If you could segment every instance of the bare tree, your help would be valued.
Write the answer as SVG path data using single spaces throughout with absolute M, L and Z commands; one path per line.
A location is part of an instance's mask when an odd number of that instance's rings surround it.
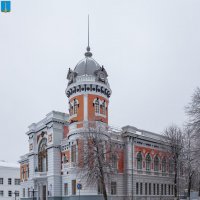
M 193 182 L 194 188 L 199 190 L 199 197 L 200 195 L 200 171 L 199 167 L 200 153 L 200 138 L 199 140 L 200 132 L 200 88 L 198 87 L 197 87 L 192 96 L 191 101 L 185 108 L 185 111 L 189 118 L 188 121 L 187 125 L 189 128 L 190 132 L 192 132 L 193 138 L 192 151 L 194 151 L 196 164 L 195 165 L 195 169 L 196 167 L 193 177 Z M 195 187 L 199 186 L 198 187 L 198 188 Z
M 200 89 L 198 86 L 197 88 L 192 96 L 191 102 L 186 107 L 185 109 L 186 113 L 189 117 L 189 123 L 188 123 L 194 130 L 196 134 L 200 135 Z
M 108 127 L 97 125 L 96 124 L 89 127 L 84 133 L 82 140 L 83 146 L 82 155 L 79 161 L 79 177 L 84 181 L 85 181 L 88 186 L 98 185 L 98 191 L 103 194 L 104 200 L 108 200 L 108 193 L 107 189 L 110 184 L 111 177 L 116 171 L 116 167 L 118 156 L 118 150 L 113 143 L 111 139 L 112 129 L 111 131 Z
M 174 171 L 174 196 L 177 200 L 178 195 L 178 191 L 179 187 L 178 182 L 179 184 L 179 179 L 180 167 L 182 162 L 183 144 L 183 134 L 181 130 L 178 126 L 174 125 L 172 125 L 170 126 L 164 130 L 164 142 L 166 145 L 168 149 L 169 155 L 169 163 L 170 167 L 168 167 Z
M 196 144 L 196 138 L 194 132 L 191 127 L 186 126 L 186 127 L 183 132 L 184 134 L 184 148 L 183 152 L 184 168 L 184 175 L 186 179 L 187 191 L 187 196 L 190 200 L 190 193 L 193 185 L 194 179 L 195 181 L 194 177 L 198 169 L 198 162 L 199 162 L 196 155 L 197 151 L 196 152 L 196 147 L 195 142 Z

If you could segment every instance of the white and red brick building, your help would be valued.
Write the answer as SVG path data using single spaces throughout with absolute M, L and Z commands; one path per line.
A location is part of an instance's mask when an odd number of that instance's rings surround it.
M 105 68 L 101 66 L 92 58 L 92 54 L 88 46 L 85 58 L 78 63 L 73 70 L 69 69 L 67 77 L 68 81 L 66 92 L 69 104 L 69 114 L 53 111 L 46 115 L 46 117 L 37 123 L 30 124 L 27 134 L 29 138 L 29 152 L 20 158 L 21 190 L 21 198 L 26 199 L 33 198 L 33 189 L 35 190 L 34 195 L 39 200 L 53 199 L 60 200 L 60 199 L 73 200 L 78 199 L 77 183 L 81 181 L 74 169 L 75 163 L 79 162 L 79 158 L 82 151 L 80 136 L 91 121 L 100 123 L 106 126 L 108 125 L 109 98 L 112 92 L 108 82 L 108 75 Z M 119 149 L 119 155 L 117 161 L 117 167 L 116 174 L 112 176 L 110 186 L 108 186 L 108 194 L 110 199 L 132 199 L 132 195 L 136 199 L 147 199 L 151 200 L 172 198 L 174 192 L 173 179 L 173 165 L 163 145 L 161 135 L 138 129 L 132 126 L 124 126 L 121 130 L 113 132 L 112 139 L 115 144 Z M 98 185 L 89 188 L 84 186 L 80 192 L 82 200 L 102 199 L 102 194 L 99 194 Z

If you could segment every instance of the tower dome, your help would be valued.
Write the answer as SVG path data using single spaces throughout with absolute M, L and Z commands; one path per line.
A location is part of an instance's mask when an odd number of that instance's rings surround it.
M 85 54 L 85 58 L 79 61 L 78 63 L 73 70 L 69 68 L 69 70 L 67 76 L 68 82 L 68 86 L 72 84 L 77 82 L 78 79 L 79 81 L 82 76 L 82 80 L 81 78 L 82 81 L 84 76 L 86 80 L 88 76 L 89 79 L 96 81 L 94 82 L 102 82 L 100 83 L 107 85 L 109 88 L 109 84 L 107 79 L 108 75 L 104 67 L 105 66 L 100 66 L 100 64 L 95 61 L 92 57 L 92 54 L 89 47 L 87 47 L 87 51 Z
M 101 68 L 101 67 L 93 58 L 89 57 L 85 57 L 85 58 L 80 61 L 79 61 L 74 70 L 74 72 L 78 75 L 76 76 L 89 75 L 95 75 L 95 72 Z

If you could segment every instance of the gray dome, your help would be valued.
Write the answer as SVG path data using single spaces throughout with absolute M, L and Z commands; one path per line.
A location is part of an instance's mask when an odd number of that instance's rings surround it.
M 95 75 L 94 72 L 102 67 L 92 58 L 90 57 L 86 57 L 78 63 L 75 68 L 74 71 L 75 72 L 77 73 L 77 76 L 86 75 L 86 74 L 89 75 Z

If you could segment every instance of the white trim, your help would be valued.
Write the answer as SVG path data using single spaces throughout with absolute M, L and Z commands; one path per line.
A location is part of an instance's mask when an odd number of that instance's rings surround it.
M 98 92 L 90 91 L 80 91 L 82 92 L 78 92 L 74 94 L 72 94 L 69 98 L 68 97 L 69 101 L 75 97 L 77 97 L 85 94 L 89 94 L 99 96 L 105 98 L 109 103 L 109 98 L 104 94 Z
M 103 114 L 97 113 L 95 113 L 95 116 L 100 116 L 106 118 L 107 116 Z
M 77 114 L 74 114 L 69 117 L 70 120 L 75 117 L 77 117 Z
M 88 121 L 88 95 L 86 94 L 84 94 L 84 102 L 83 100 L 84 106 L 84 121 Z

